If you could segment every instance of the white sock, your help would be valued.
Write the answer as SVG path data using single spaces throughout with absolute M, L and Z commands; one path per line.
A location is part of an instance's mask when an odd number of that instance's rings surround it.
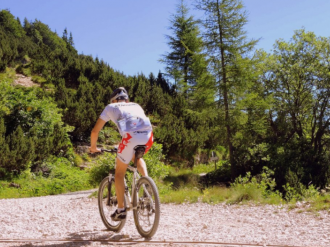
M 124 208 L 117 208 L 117 212 L 120 213 L 122 211 L 124 211 Z

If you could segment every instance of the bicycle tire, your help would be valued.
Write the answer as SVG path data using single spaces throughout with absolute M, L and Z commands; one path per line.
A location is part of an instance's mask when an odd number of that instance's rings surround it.
M 159 194 L 156 186 L 153 180 L 149 177 L 141 177 L 138 181 L 136 185 L 136 191 L 134 195 L 133 202 L 134 209 L 133 212 L 135 224 L 138 231 L 141 236 L 147 238 L 151 238 L 156 232 L 159 224 L 160 216 L 160 205 Z M 145 228 L 142 217 L 146 218 L 146 219 L 149 223 L 149 228 Z M 148 193 L 145 192 L 146 188 L 145 185 L 148 185 Z M 151 220 L 152 222 L 150 226 Z
M 110 187 L 109 184 L 109 176 L 107 176 L 107 177 L 103 179 L 99 186 L 98 197 L 98 203 L 100 215 L 103 222 L 107 229 L 111 231 L 118 232 L 123 228 L 126 222 L 126 219 L 125 219 L 121 221 L 113 221 L 110 216 L 114 211 L 117 207 L 117 200 L 115 190 L 114 178 L 113 176 L 110 182 Z M 106 204 L 108 204 L 107 200 L 109 188 L 111 192 L 110 195 L 109 205 Z M 126 202 L 126 198 L 124 198 L 124 204 L 127 205 Z

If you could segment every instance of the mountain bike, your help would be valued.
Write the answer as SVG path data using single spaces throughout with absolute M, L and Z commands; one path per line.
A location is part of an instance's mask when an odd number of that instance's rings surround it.
M 133 173 L 131 180 L 131 188 L 130 192 L 125 179 L 125 183 L 124 204 L 127 211 L 133 210 L 134 219 L 137 230 L 142 237 L 151 238 L 156 232 L 159 224 L 160 216 L 160 203 L 158 190 L 152 178 L 148 177 L 140 177 L 137 170 L 137 160 L 143 157 L 146 149 L 145 145 L 139 145 L 134 148 L 135 152 L 135 158 L 133 166 L 128 165 L 128 170 L 132 171 Z M 112 170 L 110 171 L 108 176 L 103 179 L 99 186 L 98 195 L 98 201 L 99 211 L 103 222 L 107 229 L 118 233 L 124 226 L 126 222 L 126 219 L 119 221 L 113 221 L 110 216 L 117 207 L 117 198 L 115 190 L 115 177 Z M 106 150 L 108 149 L 101 149 L 102 152 L 107 152 L 116 153 L 117 149 Z

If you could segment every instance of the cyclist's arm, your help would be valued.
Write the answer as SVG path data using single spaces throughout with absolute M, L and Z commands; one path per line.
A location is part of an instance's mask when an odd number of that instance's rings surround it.
M 99 118 L 96 123 L 94 127 L 91 132 L 91 141 L 90 152 L 100 152 L 101 150 L 97 148 L 97 141 L 99 133 L 99 132 L 103 127 L 105 125 L 106 121 L 102 120 L 104 119 Z

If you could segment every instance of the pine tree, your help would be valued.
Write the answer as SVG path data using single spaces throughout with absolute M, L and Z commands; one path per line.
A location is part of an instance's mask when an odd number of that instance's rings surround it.
M 70 32 L 69 39 L 69 44 L 73 47 L 74 47 L 74 43 L 73 39 L 72 32 Z
M 29 21 L 28 22 L 27 18 L 24 18 L 24 21 L 23 28 L 27 35 L 30 36 L 32 35 L 31 25 Z
M 233 180 L 237 175 L 237 170 L 234 156 L 233 137 L 233 131 L 232 127 L 234 123 L 233 116 L 231 111 L 241 95 L 237 95 L 236 89 L 240 91 L 244 90 L 240 84 L 246 63 L 244 59 L 253 48 L 257 41 L 253 40 L 247 41 L 243 28 L 247 21 L 246 13 L 243 10 L 243 3 L 239 0 L 196 0 L 198 9 L 205 11 L 205 17 L 202 21 L 205 27 L 204 39 L 210 60 L 210 68 L 215 79 L 215 86 L 218 98 L 219 117 L 222 118 L 222 109 L 224 112 L 224 122 L 226 130 L 226 144 L 229 151 L 229 157 L 231 165 L 231 174 Z
M 168 44 L 170 48 L 170 52 L 163 56 L 162 62 L 166 64 L 166 72 L 175 80 L 175 86 L 178 90 L 178 91 L 183 93 L 187 99 L 188 95 L 196 85 L 197 75 L 195 71 L 197 63 L 194 63 L 196 59 L 195 57 L 201 54 L 203 47 L 203 43 L 197 23 L 193 16 L 188 16 L 188 9 L 183 0 L 182 0 L 178 6 L 177 11 L 172 17 L 170 30 L 173 31 L 173 36 L 168 35 L 167 37 L 169 41 Z
M 62 38 L 67 44 L 68 40 L 68 35 L 67 28 L 65 28 L 63 32 Z

